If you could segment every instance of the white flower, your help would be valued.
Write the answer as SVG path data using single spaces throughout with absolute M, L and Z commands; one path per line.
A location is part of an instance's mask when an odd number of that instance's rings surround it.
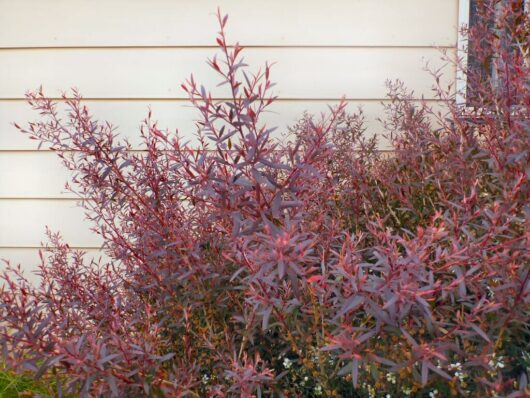
M 322 393 L 322 386 L 320 385 L 318 385 L 316 386 L 314 391 L 315 395 L 321 395 Z
M 502 362 L 503 358 L 502 356 L 501 356 L 497 358 L 494 353 L 492 357 L 492 358 L 488 363 L 489 366 L 493 368 L 499 368 L 501 369 L 505 367 L 505 364 Z
M 375 388 L 373 386 L 369 385 L 368 385 L 364 383 L 363 386 L 368 390 L 368 394 L 369 398 L 375 398 L 376 392 Z
M 292 361 L 288 358 L 284 358 L 283 362 L 283 366 L 287 369 L 291 368 L 292 364 Z
M 391 384 L 396 384 L 397 380 L 395 374 L 391 373 L 387 373 L 386 377 L 387 381 L 393 383 Z
M 448 366 L 449 371 L 450 370 L 456 370 L 460 371 L 462 367 L 461 368 L 461 363 L 459 362 L 455 362 L 457 363 L 451 364 Z
M 431 398 L 435 398 L 437 396 L 438 392 L 438 390 L 434 389 L 436 390 L 434 390 L 429 393 L 429 397 Z

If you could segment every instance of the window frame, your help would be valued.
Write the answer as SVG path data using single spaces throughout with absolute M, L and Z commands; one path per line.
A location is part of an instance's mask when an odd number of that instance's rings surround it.
M 467 105 L 467 92 L 468 86 L 467 77 L 464 71 L 468 66 L 468 36 L 462 32 L 462 28 L 469 27 L 471 10 L 471 0 L 459 0 L 458 28 L 457 49 L 457 59 L 459 60 L 461 68 L 457 69 L 455 89 L 456 87 L 456 104 L 464 110 L 471 110 L 473 107 Z M 530 0 L 524 0 L 524 5 L 525 9 L 530 10 Z

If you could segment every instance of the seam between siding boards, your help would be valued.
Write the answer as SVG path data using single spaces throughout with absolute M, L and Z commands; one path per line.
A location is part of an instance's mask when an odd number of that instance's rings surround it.
M 21 153 L 19 154 L 28 153 L 52 153 L 59 152 L 49 149 L 7 149 L 3 150 L 0 150 L 0 154 L 5 153 Z M 147 149 L 133 149 L 126 152 L 133 153 L 147 153 Z M 378 149 L 378 152 L 383 153 L 390 153 L 394 151 L 390 149 Z M 81 151 L 75 150 L 66 150 L 64 151 L 60 151 L 65 153 L 74 152 L 78 153 Z M 191 150 L 194 152 L 200 150 L 192 148 Z M 172 150 L 164 150 L 164 152 L 169 152 Z M 210 150 L 210 152 L 215 152 L 215 150 Z M 0 196 L 0 200 L 2 199 Z
M 41 249 L 46 249 L 46 247 L 40 246 L 0 246 L 0 250 L 13 249 L 17 250 L 24 249 L 34 250 Z M 100 246 L 75 246 L 69 245 L 70 250 L 100 250 L 103 248 Z M 49 248 L 57 248 L 54 246 L 49 246 Z
M 120 46 L 116 45 L 106 46 L 102 45 L 98 46 L 91 45 L 85 46 L 79 45 L 77 46 L 28 46 L 0 47 L 0 51 L 18 51 L 61 50 L 110 50 L 151 49 L 178 49 L 185 50 L 208 49 L 219 49 L 218 45 L 124 45 Z M 245 49 L 295 49 L 299 48 L 306 49 L 354 49 L 359 48 L 364 49 L 368 49 L 372 48 L 377 49 L 455 49 L 457 45 L 248 45 L 240 44 Z M 235 47 L 230 44 L 229 48 Z
M 82 97 L 81 101 L 108 102 L 116 101 L 133 102 L 142 102 L 146 101 L 157 102 L 188 102 L 190 101 L 188 97 L 107 97 Z M 275 99 L 275 102 L 314 102 L 337 101 L 344 99 L 345 101 L 366 102 L 391 102 L 388 98 L 384 97 L 376 98 L 367 98 L 347 97 L 349 98 L 333 97 L 324 98 L 316 97 L 310 97 L 306 98 L 300 97 L 285 97 Z M 432 98 L 412 98 L 411 101 L 420 101 L 424 100 L 428 102 L 447 102 L 447 100 Z M 0 102 L 5 101 L 26 101 L 26 97 L 0 97 Z M 49 97 L 51 100 L 63 102 L 67 100 L 72 100 L 72 97 L 66 97 L 66 99 L 59 97 Z M 212 101 L 231 101 L 233 98 L 213 97 Z

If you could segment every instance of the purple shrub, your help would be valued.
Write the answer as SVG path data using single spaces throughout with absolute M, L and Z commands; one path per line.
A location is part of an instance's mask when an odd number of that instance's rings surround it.
M 30 284 L 19 269 L 8 264 L 0 294 L 0 343 L 3 360 L 15 370 L 57 380 L 60 395 L 99 396 L 377 396 L 388 394 L 425 396 L 435 388 L 440 396 L 524 396 L 529 393 L 530 215 L 530 107 L 528 14 L 510 5 L 496 11 L 496 30 L 487 21 L 468 32 L 474 40 L 473 57 L 496 69 L 495 77 L 474 69 L 466 70 L 473 108 L 464 109 L 454 101 L 454 90 L 438 86 L 438 72 L 433 72 L 435 92 L 444 104 L 443 113 L 415 100 L 400 82 L 390 82 L 385 128 L 393 153 L 378 152 L 376 140 L 364 137 L 363 115 L 346 113 L 344 101 L 319 118 L 307 114 L 289 130 L 288 140 L 275 140 L 260 118 L 274 100 L 269 64 L 252 74 L 245 64 L 240 45 L 229 46 L 225 34 L 226 16 L 217 13 L 221 29 L 217 41 L 222 56 L 207 61 L 231 93 L 232 99 L 218 101 L 191 76 L 182 86 L 200 115 L 196 126 L 200 147 L 194 149 L 156 125 L 149 113 L 141 132 L 146 150 L 139 154 L 117 139 L 113 125 L 93 119 L 76 90 L 70 100 L 64 95 L 67 117 L 61 116 L 59 105 L 39 91 L 26 95 L 31 106 L 44 116 L 21 131 L 53 149 L 74 174 L 71 188 L 79 197 L 95 232 L 102 237 L 109 262 L 86 261 L 84 252 L 72 251 L 59 235 L 49 232 L 49 246 L 42 254 L 39 285 Z M 485 22 L 494 12 L 495 1 L 481 3 L 480 12 Z

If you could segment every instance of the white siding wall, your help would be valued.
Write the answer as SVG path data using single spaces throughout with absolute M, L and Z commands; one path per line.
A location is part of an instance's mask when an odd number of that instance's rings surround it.
M 43 85 L 46 93 L 54 97 L 74 86 L 79 88 L 96 117 L 120 126 L 120 132 L 131 139 L 136 148 L 140 150 L 137 129 L 150 104 L 161 125 L 179 129 L 183 135 L 193 133 L 193 110 L 183 106 L 187 102 L 179 84 L 192 72 L 221 99 L 226 94 L 221 90 L 215 91 L 215 75 L 207 70 L 205 59 L 215 53 L 216 22 L 213 15 L 218 5 L 229 16 L 228 37 L 247 47 L 246 59 L 257 67 L 266 60 L 278 62 L 272 71 L 280 98 L 274 109 L 279 113 L 268 115 L 270 123 L 281 126 L 289 125 L 305 109 L 318 112 L 344 95 L 354 107 L 362 104 L 368 117 L 368 133 L 378 131 L 377 119 L 385 93 L 384 82 L 387 78 L 401 78 L 420 96 L 432 99 L 431 79 L 422 69 L 427 61 L 434 67 L 440 65 L 439 47 L 455 53 L 457 37 L 458 0 L 193 0 L 0 0 L 0 257 L 9 258 L 30 268 L 37 262 L 36 249 L 44 237 L 44 225 L 60 230 L 72 247 L 86 248 L 95 253 L 99 244 L 72 198 L 62 192 L 67 176 L 53 154 L 45 149 L 38 151 L 35 143 L 16 131 L 10 124 L 15 121 L 23 124 L 38 117 L 23 100 L 25 91 Z M 448 82 L 454 79 L 454 70 L 448 68 L 446 78 Z

